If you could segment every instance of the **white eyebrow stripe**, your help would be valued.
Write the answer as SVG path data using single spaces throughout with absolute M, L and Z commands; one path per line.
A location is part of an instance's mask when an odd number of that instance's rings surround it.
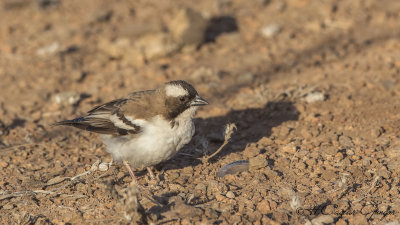
M 188 95 L 188 91 L 181 87 L 182 86 L 177 85 L 173 85 L 169 84 L 171 85 L 167 85 L 165 89 L 166 89 L 166 95 L 171 97 L 175 97 Z

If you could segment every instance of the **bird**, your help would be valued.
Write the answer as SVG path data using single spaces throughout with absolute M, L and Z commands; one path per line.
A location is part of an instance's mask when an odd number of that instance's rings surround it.
M 61 125 L 74 127 L 91 132 L 98 133 L 106 147 L 106 151 L 112 155 L 114 161 L 122 161 L 128 170 L 132 178 L 132 182 L 138 182 L 134 174 L 131 167 L 138 169 L 147 169 L 153 179 L 154 177 L 151 167 L 167 160 L 174 156 L 183 146 L 190 142 L 195 132 L 195 127 L 193 122 L 193 118 L 198 108 L 209 104 L 206 100 L 201 97 L 192 85 L 183 80 L 174 80 L 163 84 L 162 86 L 154 90 L 148 90 L 132 92 L 125 97 L 118 99 L 99 105 L 88 111 L 86 115 L 70 120 L 65 120 L 55 123 L 56 126 Z

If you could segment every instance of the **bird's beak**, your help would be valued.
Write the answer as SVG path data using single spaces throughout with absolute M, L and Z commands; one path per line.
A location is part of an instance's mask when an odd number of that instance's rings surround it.
M 209 103 L 204 99 L 197 95 L 192 101 L 190 104 L 190 106 L 197 106 L 208 105 Z

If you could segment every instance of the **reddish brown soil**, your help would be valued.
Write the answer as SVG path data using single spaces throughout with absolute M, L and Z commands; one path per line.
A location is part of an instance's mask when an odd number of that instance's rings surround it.
M 341 224 L 382 224 L 399 221 L 400 213 L 400 0 L 321 1 L 317 0 L 280 1 L 276 0 L 167 1 L 45 0 L 4 0 L 0 5 L 0 224 L 117 224 L 140 223 L 171 224 L 314 224 L 332 223 Z M 173 79 L 186 79 L 212 104 L 198 111 L 194 140 L 172 159 L 156 168 L 157 182 L 151 180 L 146 172 L 137 172 L 142 189 L 138 191 L 130 185 L 131 178 L 124 167 L 116 163 L 107 171 L 98 171 L 96 162 L 109 162 L 111 158 L 95 134 L 67 127 L 51 127 L 53 122 L 82 115 L 97 104 L 121 97 L 135 90 L 151 89 Z M 191 8 L 207 19 L 206 41 L 197 46 L 185 44 L 176 49 L 151 56 L 145 48 L 167 30 L 177 11 L 183 8 Z M 229 143 L 218 155 L 206 162 L 204 158 L 214 152 L 223 142 L 222 130 L 227 123 L 236 123 L 237 129 Z M 216 177 L 221 167 L 238 160 L 249 160 L 251 166 L 243 172 Z M 86 171 L 91 172 L 74 179 L 70 178 Z M 70 94 L 71 103 L 60 97 Z

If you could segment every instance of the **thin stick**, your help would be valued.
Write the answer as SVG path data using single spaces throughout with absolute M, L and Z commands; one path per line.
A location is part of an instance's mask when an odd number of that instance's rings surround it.
M 218 150 L 213 153 L 213 154 L 202 159 L 203 163 L 207 162 L 208 161 L 219 153 L 229 142 L 229 139 L 230 141 L 232 135 L 237 128 L 235 124 L 233 123 L 229 124 L 227 124 L 225 128 L 225 134 L 224 143 L 220 146 Z
M 376 176 L 373 181 L 370 188 L 365 192 L 361 198 L 352 202 L 352 203 L 356 203 L 361 201 L 367 197 L 367 195 L 375 186 L 380 177 L 381 176 Z

